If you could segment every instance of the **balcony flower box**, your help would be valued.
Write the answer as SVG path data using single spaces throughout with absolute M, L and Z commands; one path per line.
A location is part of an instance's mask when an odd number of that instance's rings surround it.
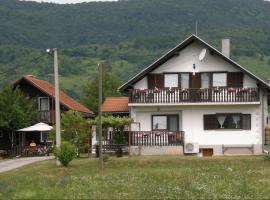
M 235 93 L 236 91 L 236 89 L 234 88 L 229 88 L 227 89 L 228 93 Z
M 180 91 L 178 92 L 183 93 L 188 93 L 188 89 L 180 89 Z
M 175 132 L 168 132 L 167 135 L 170 136 L 175 136 L 176 135 Z
M 204 94 L 207 90 L 208 89 L 201 88 L 197 90 L 197 93 L 200 94 Z

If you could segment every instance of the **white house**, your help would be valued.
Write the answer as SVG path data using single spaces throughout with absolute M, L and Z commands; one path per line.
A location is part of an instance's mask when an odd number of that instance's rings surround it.
M 132 126 L 137 127 L 131 135 L 132 152 L 144 154 L 180 154 L 187 153 L 209 155 L 244 154 L 262 154 L 265 138 L 264 130 L 267 123 L 269 85 L 246 69 L 230 59 L 230 39 L 226 38 L 222 40 L 222 53 L 195 35 L 192 35 L 153 63 L 124 84 L 118 89 L 124 93 L 129 93 L 129 103 L 130 115 L 136 123 Z

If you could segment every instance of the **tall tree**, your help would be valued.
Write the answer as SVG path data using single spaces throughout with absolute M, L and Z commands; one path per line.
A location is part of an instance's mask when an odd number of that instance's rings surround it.
M 76 146 L 77 156 L 79 157 L 81 150 L 85 149 L 87 143 L 86 142 L 90 137 L 90 126 L 85 118 L 79 113 L 75 111 L 69 110 L 61 115 L 61 126 L 64 131 L 63 131 L 62 135 L 62 139 L 71 143 L 75 146 Z
M 11 87 L 7 87 L 1 91 L 0 94 L 0 128 L 3 128 L 9 131 L 11 137 L 16 130 L 30 125 L 37 121 L 37 115 L 38 117 L 37 108 L 37 102 L 36 102 L 32 99 L 24 95 L 18 88 L 14 89 Z
M 82 99 L 83 104 L 89 107 L 93 111 L 96 113 L 97 113 L 98 109 L 98 80 L 99 78 L 97 74 L 96 74 L 95 78 L 83 87 L 83 91 L 84 95 Z M 103 69 L 103 95 L 103 101 L 106 97 L 113 96 L 120 96 L 120 94 L 117 90 L 121 83 L 121 81 L 110 73 L 110 72 L 105 66 Z

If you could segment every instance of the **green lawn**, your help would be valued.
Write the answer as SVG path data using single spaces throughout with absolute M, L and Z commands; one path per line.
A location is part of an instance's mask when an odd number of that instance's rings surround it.
M 56 167 L 54 160 L 49 161 L 45 161 L 21 168 L 4 174 L 0 174 L 0 199 L 21 198 L 29 199 L 34 198 L 40 199 L 45 198 L 53 199 L 58 198 L 90 198 L 97 199 L 101 198 L 110 199 L 132 199 L 183 198 L 195 199 L 202 198 L 230 199 L 232 198 L 243 199 L 247 198 L 266 199 L 270 199 L 270 161 L 264 161 L 262 157 L 258 156 L 244 157 L 227 157 L 205 158 L 189 157 L 165 156 L 145 157 L 118 158 L 111 158 L 105 164 L 105 168 L 103 172 L 98 171 L 98 160 L 94 159 L 80 159 L 74 160 L 68 168 Z

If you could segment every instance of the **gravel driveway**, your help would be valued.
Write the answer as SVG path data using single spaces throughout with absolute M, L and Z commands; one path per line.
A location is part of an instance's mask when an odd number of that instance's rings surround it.
M 54 156 L 46 156 L 42 157 L 35 157 L 19 158 L 5 161 L 1 162 L 0 163 L 0 173 L 12 170 L 29 164 L 40 161 L 54 159 Z

